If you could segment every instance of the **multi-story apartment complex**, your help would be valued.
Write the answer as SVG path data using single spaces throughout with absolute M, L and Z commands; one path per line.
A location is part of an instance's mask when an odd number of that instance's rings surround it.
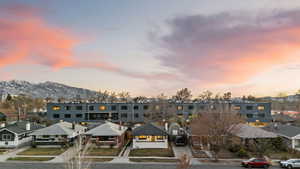
M 103 120 L 109 120 L 113 122 L 134 123 L 142 123 L 148 115 L 153 113 L 160 114 L 163 119 L 166 114 L 171 114 L 186 117 L 193 114 L 202 113 L 207 113 L 215 111 L 222 112 L 230 112 L 235 111 L 245 117 L 249 123 L 254 122 L 261 122 L 263 123 L 272 121 L 271 112 L 271 103 L 248 103 L 244 102 L 236 103 L 232 102 L 216 103 L 168 103 L 160 103 L 152 102 L 150 103 L 47 103 L 47 115 L 48 119 L 53 120 L 62 120 L 72 122 L 95 122 Z

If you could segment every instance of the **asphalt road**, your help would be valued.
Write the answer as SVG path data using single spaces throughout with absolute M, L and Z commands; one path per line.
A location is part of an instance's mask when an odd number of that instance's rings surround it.
M 90 169 L 176 169 L 176 164 L 126 164 L 93 164 Z M 65 169 L 63 165 L 62 164 L 40 163 L 0 163 L 0 169 Z M 193 167 L 190 169 L 243 169 L 243 168 L 239 166 L 227 165 L 199 165 L 195 166 L 191 166 Z M 278 169 L 281 167 L 270 167 L 270 169 Z

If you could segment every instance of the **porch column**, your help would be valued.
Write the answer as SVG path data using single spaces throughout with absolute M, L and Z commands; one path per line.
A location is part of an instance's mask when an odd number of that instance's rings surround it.
M 292 149 L 295 149 L 295 139 L 292 139 Z

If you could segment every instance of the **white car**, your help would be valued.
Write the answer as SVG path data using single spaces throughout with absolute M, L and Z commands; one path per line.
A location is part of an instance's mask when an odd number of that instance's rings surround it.
M 280 161 L 280 166 L 283 168 L 293 169 L 294 168 L 300 168 L 300 159 L 291 159 L 284 161 Z

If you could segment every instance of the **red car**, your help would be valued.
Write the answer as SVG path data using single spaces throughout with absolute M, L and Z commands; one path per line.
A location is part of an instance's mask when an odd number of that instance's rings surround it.
M 251 159 L 244 161 L 243 161 L 241 165 L 244 167 L 249 168 L 247 167 L 252 168 L 269 168 L 271 165 L 272 164 L 268 161 L 262 158 L 251 158 Z

